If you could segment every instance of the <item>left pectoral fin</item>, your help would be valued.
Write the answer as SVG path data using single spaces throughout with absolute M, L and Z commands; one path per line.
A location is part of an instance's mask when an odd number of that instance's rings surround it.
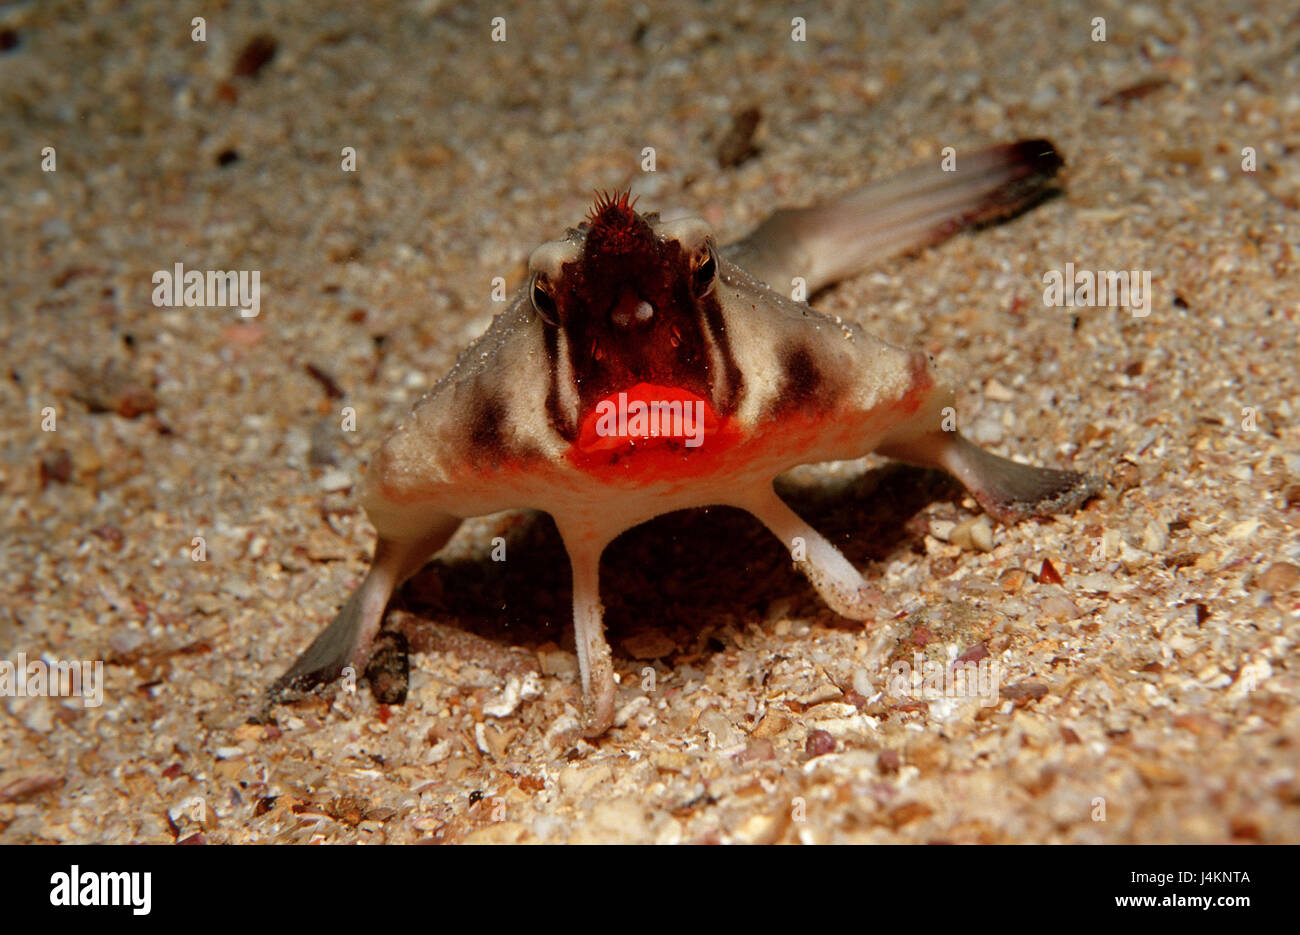
M 424 537 L 407 541 L 379 538 L 371 566 L 361 585 L 291 667 L 263 693 L 259 721 L 267 722 L 273 705 L 293 700 L 303 694 L 338 678 L 351 665 L 358 678 L 364 672 L 388 602 L 395 589 L 446 543 L 459 525 L 459 519 L 446 515 L 427 523 Z
M 987 513 L 1010 525 L 1028 517 L 1070 512 L 1101 491 L 1102 484 L 1098 479 L 1078 472 L 1030 466 L 1006 459 L 981 449 L 956 432 L 934 432 L 905 442 L 882 447 L 879 451 L 884 455 L 927 466 L 942 468 L 957 478 L 971 493 Z

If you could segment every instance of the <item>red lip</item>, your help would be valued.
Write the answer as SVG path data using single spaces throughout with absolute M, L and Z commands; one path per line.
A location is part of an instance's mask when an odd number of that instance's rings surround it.
M 612 393 L 600 401 L 584 418 L 575 448 L 583 454 L 616 456 L 654 449 L 680 449 L 687 452 L 708 448 L 708 438 L 718 432 L 718 418 L 709 401 L 694 393 L 680 388 L 640 383 L 627 389 Z M 639 411 L 647 414 L 640 432 L 634 420 L 626 417 Z M 683 418 L 675 421 L 668 418 L 668 412 L 683 413 Z M 687 413 L 691 430 L 684 431 Z M 652 418 L 651 413 L 663 415 L 660 419 Z

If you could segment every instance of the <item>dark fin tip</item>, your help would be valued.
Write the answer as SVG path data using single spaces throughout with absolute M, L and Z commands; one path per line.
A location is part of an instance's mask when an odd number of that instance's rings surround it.
M 1008 145 L 1009 154 L 1012 161 L 1023 164 L 1036 174 L 1047 177 L 1053 177 L 1064 165 L 1064 160 L 1053 143 L 1044 137 L 1014 142 Z
M 1035 467 L 1010 460 L 986 451 L 958 435 L 955 452 L 961 466 L 955 473 L 964 474 L 967 487 L 986 512 L 1005 523 L 1011 524 L 1030 516 L 1043 516 L 1072 511 L 1088 499 L 1101 491 L 1103 485 L 1097 478 L 1074 471 Z
M 275 722 L 270 710 L 275 706 L 300 700 L 322 686 L 334 682 L 343 668 L 339 666 L 332 671 L 324 668 L 309 672 L 290 671 L 273 682 L 262 694 L 260 711 L 249 719 L 249 723 L 266 724 Z
M 1014 173 L 1010 179 L 990 194 L 985 203 L 962 219 L 960 226 L 968 226 L 977 231 L 1012 220 L 1063 193 L 1056 173 L 1064 166 L 1064 160 L 1052 142 L 1042 137 L 1006 144 L 1002 150 L 1009 168 Z
M 1019 472 L 1004 485 L 998 485 L 976 494 L 976 498 L 987 512 L 1004 523 L 1013 524 L 1030 517 L 1072 512 L 1088 500 L 1100 493 L 1102 485 L 1097 478 L 1082 473 L 1017 465 L 1026 469 L 1024 473 Z
M 269 717 L 270 708 L 275 705 L 299 699 L 317 688 L 338 678 L 352 655 L 361 626 L 362 602 L 362 589 L 357 589 L 343 606 L 330 624 L 322 630 L 290 668 L 265 691 L 262 701 L 262 717 Z

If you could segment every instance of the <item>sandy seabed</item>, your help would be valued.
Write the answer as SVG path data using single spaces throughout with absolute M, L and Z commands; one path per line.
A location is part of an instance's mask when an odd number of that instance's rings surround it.
M 453 4 L 431 3 L 271 4 L 260 19 L 214 3 L 197 42 L 188 12 L 170 3 L 15 3 L 0 9 L 0 274 L 4 278 L 0 360 L 0 659 L 101 661 L 103 704 L 47 697 L 0 698 L 0 842 L 328 841 L 1299 842 L 1300 392 L 1296 354 L 1300 291 L 1300 20 L 1293 3 L 825 4 L 795 42 L 788 9 L 760 4 Z M 1048 136 L 1065 155 L 1064 195 L 1007 224 L 956 239 L 836 286 L 815 303 L 891 341 L 928 348 L 958 391 L 965 431 L 998 453 L 1096 472 L 1107 491 L 1076 514 L 1009 527 L 982 525 L 975 504 L 935 475 L 878 462 L 799 470 L 782 492 L 880 587 L 878 621 L 852 624 L 827 611 L 759 523 L 727 509 L 668 516 L 623 536 L 605 557 L 603 594 L 620 683 L 618 726 L 596 743 L 569 739 L 578 701 L 565 554 L 550 520 L 526 513 L 473 520 L 404 592 L 389 620 L 413 645 L 407 702 L 380 706 L 365 688 L 282 707 L 274 725 L 247 723 L 260 692 L 328 620 L 363 574 L 374 534 L 350 492 L 375 444 L 491 319 L 493 277 L 520 284 L 528 251 L 582 218 L 594 189 L 630 185 L 644 208 L 695 212 L 734 238 L 781 204 L 800 204 L 963 148 Z M 1151 273 L 1149 315 L 1118 307 L 1045 307 L 1043 275 L 1066 266 Z M 258 271 L 261 309 L 156 307 L 152 275 L 183 268 Z M 998 664 L 997 702 L 891 685 L 875 658 L 884 632 L 891 662 L 944 663 L 954 654 Z M 509 561 L 490 561 L 493 537 L 507 541 Z

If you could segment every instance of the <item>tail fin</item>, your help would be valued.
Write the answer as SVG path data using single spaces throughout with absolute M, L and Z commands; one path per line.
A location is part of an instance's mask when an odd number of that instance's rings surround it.
M 777 211 L 747 237 L 724 250 L 726 257 L 760 279 L 783 290 L 796 275 L 806 279 L 808 294 L 892 257 L 939 242 L 965 228 L 998 221 L 1027 210 L 1054 192 L 1053 178 L 1064 163 L 1052 143 L 1042 138 L 995 146 L 969 154 L 958 154 L 952 172 L 933 165 L 916 167 L 852 193 L 805 208 Z

